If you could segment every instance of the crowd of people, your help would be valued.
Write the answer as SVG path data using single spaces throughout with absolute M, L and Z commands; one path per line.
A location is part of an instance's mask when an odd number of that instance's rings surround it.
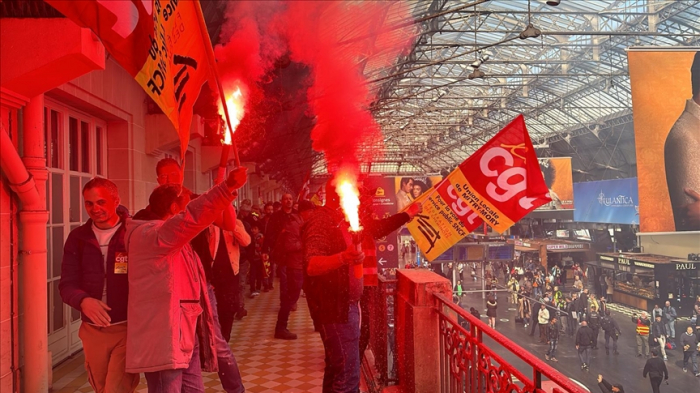
M 547 361 L 557 362 L 556 354 L 561 338 L 567 337 L 571 338 L 579 358 L 582 371 L 590 369 L 591 351 L 598 350 L 600 344 L 604 344 L 606 355 L 618 355 L 618 339 L 623 333 L 617 320 L 612 317 L 607 295 L 611 292 L 611 283 L 604 275 L 600 280 L 600 288 L 605 293 L 597 297 L 589 288 L 594 283 L 587 283 L 584 273 L 576 263 L 571 267 L 574 282 L 564 290 L 565 271 L 557 265 L 547 270 L 528 259 L 521 267 L 509 267 L 506 263 L 490 262 L 485 265 L 486 309 L 489 327 L 496 329 L 498 302 L 498 292 L 507 292 L 506 301 L 517 308 L 515 323 L 521 324 L 534 338 L 537 328 L 539 343 L 547 345 L 544 356 Z M 650 314 L 645 311 L 631 315 L 636 346 L 636 357 L 648 359 L 643 372 L 643 378 L 649 377 L 653 392 L 658 392 L 662 381 L 668 379 L 668 371 L 665 363 L 668 359 L 667 350 L 676 348 L 676 343 L 680 344 L 683 354 L 683 372 L 690 372 L 699 378 L 697 359 L 700 355 L 700 297 L 698 295 L 690 324 L 677 340 L 676 327 L 677 311 L 670 301 L 655 306 Z M 624 392 L 622 385 L 609 383 L 599 376 L 599 384 L 603 392 Z M 473 307 L 469 308 L 470 313 L 479 319 L 481 314 Z M 476 267 L 472 267 L 471 275 L 475 282 L 478 278 Z M 505 285 L 498 285 L 498 277 L 502 274 Z M 467 292 L 457 293 L 458 298 Z
M 166 157 L 156 167 L 158 186 L 150 195 L 148 205 L 132 216 L 121 204 L 116 184 L 106 178 L 93 178 L 83 188 L 84 207 L 91 219 L 71 232 L 65 244 L 59 289 L 63 301 L 80 312 L 82 320 L 80 331 L 90 383 L 96 392 L 134 392 L 144 373 L 149 393 L 204 392 L 202 371 L 217 372 L 224 392 L 245 392 L 239 369 L 229 344 L 234 322 L 247 316 L 246 303 L 273 289 L 279 282 L 280 306 L 273 335 L 277 339 L 294 340 L 298 335 L 288 330 L 288 320 L 304 290 L 310 314 L 325 349 L 323 392 L 359 392 L 360 358 L 369 342 L 370 321 L 367 306 L 370 286 L 377 285 L 375 241 L 404 225 L 423 210 L 419 204 L 413 204 L 404 212 L 378 220 L 371 210 L 371 190 L 364 190 L 360 211 L 363 230 L 359 235 L 350 231 L 339 205 L 339 198 L 330 182 L 326 187 L 326 201 L 323 205 L 284 194 L 279 202 L 256 205 L 249 200 L 240 201 L 237 212 L 232 204 L 247 179 L 246 168 L 235 168 L 224 180 L 199 196 L 182 186 L 183 172 L 177 161 Z

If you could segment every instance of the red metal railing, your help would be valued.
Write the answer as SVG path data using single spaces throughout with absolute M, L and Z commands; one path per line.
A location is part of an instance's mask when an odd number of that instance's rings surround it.
M 374 355 L 374 361 L 376 369 L 379 374 L 379 385 L 384 386 L 394 385 L 398 382 L 396 366 L 397 368 L 395 333 L 395 316 L 394 309 L 396 298 L 396 290 L 397 280 L 386 278 L 379 274 L 379 282 L 377 287 L 372 288 L 370 299 L 371 326 L 369 347 Z
M 553 368 L 519 346 L 500 333 L 490 328 L 483 322 L 455 304 L 449 299 L 439 294 L 435 294 L 440 330 L 440 366 L 442 393 L 475 393 L 479 392 L 506 393 L 538 393 L 542 392 L 563 393 L 586 393 L 586 391 Z M 484 336 L 488 337 L 494 342 L 519 358 L 533 370 L 530 378 L 496 353 L 494 349 L 484 343 Z M 548 379 L 550 385 L 555 387 L 551 390 L 543 390 L 544 378 Z

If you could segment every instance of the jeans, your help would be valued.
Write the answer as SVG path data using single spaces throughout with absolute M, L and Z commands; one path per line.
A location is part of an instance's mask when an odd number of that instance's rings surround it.
M 360 315 L 358 303 L 348 305 L 348 323 L 326 324 L 321 325 L 320 331 L 325 351 L 325 365 L 322 393 L 358 393 L 360 382 L 360 359 L 359 355 Z
M 195 343 L 190 363 L 187 369 L 164 370 L 155 372 L 148 372 L 144 373 L 147 383 L 148 393 L 204 393 L 205 389 L 202 377 L 202 373 L 199 354 L 199 345 L 198 340 L 194 339 Z
M 549 327 L 548 324 L 539 324 L 540 342 L 545 342 L 547 341 L 548 331 Z
M 569 336 L 573 336 L 575 332 L 575 328 L 577 324 L 578 326 L 578 321 L 570 315 L 567 318 L 567 324 L 566 329 L 567 327 L 567 333 Z
M 614 352 L 617 352 L 617 346 L 618 336 L 605 332 L 605 346 L 606 350 L 610 350 L 609 342 L 612 338 L 613 344 L 612 348 Z
M 242 258 L 239 262 L 239 275 L 238 279 L 239 283 L 238 287 L 239 289 L 239 295 L 237 298 L 238 310 L 245 310 L 245 295 L 246 285 L 249 281 L 248 279 L 251 268 L 251 265 L 249 261 Z
M 547 356 L 554 358 L 558 343 L 558 340 L 550 340 L 549 346 L 549 350 L 547 352 Z
M 250 272 L 249 277 L 250 289 L 250 293 L 259 291 L 265 286 L 263 268 L 264 270 L 263 261 L 260 259 L 256 259 L 250 262 Z
M 590 354 L 591 348 L 588 346 L 580 346 L 578 350 L 578 355 L 580 360 L 582 364 L 588 365 L 589 364 Z
M 637 354 L 640 355 L 649 356 L 649 345 L 648 341 L 649 337 L 645 335 L 642 335 L 636 334 L 636 338 Z
M 667 321 L 666 324 L 666 329 L 671 339 L 675 339 L 675 320 L 671 320 L 673 321 Z
M 282 302 L 286 294 L 288 285 L 287 272 L 287 267 L 278 264 L 277 269 L 280 285 L 280 302 Z
M 660 386 L 662 382 L 663 378 L 661 377 L 650 377 L 650 381 L 653 393 L 660 393 Z
M 230 393 L 241 393 L 245 392 L 236 360 L 230 348 L 219 327 L 219 319 L 217 311 L 217 301 L 214 293 L 214 289 L 209 283 L 207 287 L 213 314 L 215 334 L 215 346 L 217 354 L 218 364 L 219 369 L 218 373 L 220 381 L 225 392 Z
M 303 270 L 287 267 L 285 276 L 287 282 L 283 285 L 286 287 L 286 291 L 283 295 L 281 292 L 281 303 L 276 326 L 276 331 L 279 331 L 287 329 L 288 320 L 293 306 L 298 301 L 303 283 Z M 282 282 L 280 282 L 281 289 L 283 286 Z
M 684 351 L 683 354 L 684 355 L 683 364 L 684 369 L 687 368 L 688 361 L 690 360 L 692 363 L 693 368 L 692 369 L 693 373 L 696 374 L 698 373 L 697 355 L 697 351 L 693 348 L 692 347 L 690 351 Z
M 598 327 L 592 329 L 593 331 L 593 348 L 597 348 L 599 332 L 600 332 L 600 328 Z

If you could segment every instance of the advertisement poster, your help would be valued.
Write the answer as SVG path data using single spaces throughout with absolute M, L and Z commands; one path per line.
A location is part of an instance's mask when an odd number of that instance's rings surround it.
M 696 50 L 653 48 L 636 49 L 632 47 L 628 52 L 635 137 L 639 203 L 639 217 L 641 232 L 700 231 L 700 144 L 700 56 Z
M 574 183 L 574 195 L 576 202 L 576 206 L 574 210 L 574 221 L 579 222 L 619 224 L 639 224 L 639 204 L 637 178 Z
M 557 157 L 555 158 L 538 158 L 541 170 L 550 194 L 552 201 L 541 206 L 536 210 L 569 210 L 574 209 L 574 198 L 571 157 Z
M 365 184 L 373 193 L 372 202 L 374 214 L 374 218 L 379 219 L 388 217 L 396 213 L 396 198 L 394 188 L 394 177 L 377 177 L 373 176 L 365 180 Z M 377 259 L 378 269 L 395 269 L 399 267 L 398 231 L 394 231 L 384 238 L 376 239 Z
M 428 191 L 442 180 L 441 176 L 417 176 L 413 177 L 394 177 L 394 186 L 396 202 L 396 212 L 402 211 L 407 206 L 417 199 L 423 194 Z

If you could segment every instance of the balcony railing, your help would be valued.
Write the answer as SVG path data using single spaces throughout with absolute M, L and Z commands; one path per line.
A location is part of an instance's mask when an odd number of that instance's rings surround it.
M 439 315 L 441 392 L 445 393 L 508 392 L 544 392 L 543 387 L 549 384 L 552 393 L 584 393 L 585 391 L 568 378 L 497 331 L 491 328 L 441 294 L 434 294 Z M 496 353 L 498 346 L 518 357 L 530 370 L 530 376 L 526 375 Z M 484 341 L 485 336 L 491 340 L 487 345 Z M 548 379 L 552 383 L 545 383 Z
M 448 280 L 432 272 L 424 270 L 402 270 L 397 273 L 397 281 L 381 280 L 371 299 L 372 334 L 370 342 L 376 373 L 379 377 L 374 379 L 380 389 L 399 384 L 386 391 L 445 393 L 588 393 L 587 389 L 577 384 L 500 333 L 490 328 L 483 322 L 452 302 L 451 297 L 452 288 Z

